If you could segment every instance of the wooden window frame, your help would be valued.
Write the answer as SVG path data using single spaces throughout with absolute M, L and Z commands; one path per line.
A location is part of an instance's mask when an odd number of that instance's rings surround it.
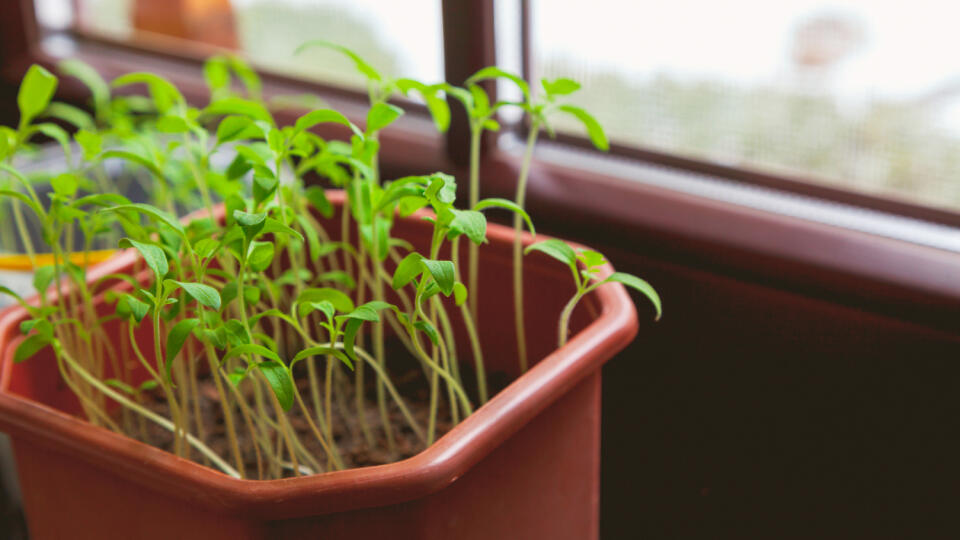
M 614 174 L 602 166 L 587 170 L 536 158 L 529 178 L 528 206 L 543 230 L 607 249 L 631 252 L 877 312 L 951 330 L 960 304 L 960 257 L 956 253 L 821 224 L 666 189 Z M 465 115 L 454 105 L 451 129 L 446 136 L 437 136 L 425 112 L 417 109 L 384 133 L 382 161 L 386 175 L 448 170 L 466 179 L 468 132 Z M 960 226 L 960 214 L 818 185 L 800 178 L 787 178 L 631 147 L 616 146 L 613 152 L 630 159 L 735 180 L 950 225 Z M 457 84 L 481 67 L 495 63 L 493 0 L 444 0 L 442 6 L 445 79 Z M 188 100 L 201 103 L 206 97 L 197 59 L 87 39 L 77 43 L 77 55 L 110 76 L 127 71 L 148 69 L 163 73 L 180 86 Z M 0 77 L 6 87 L 15 89 L 30 63 L 53 64 L 38 45 L 40 36 L 30 0 L 0 0 L 4 20 L 0 24 Z M 520 159 L 517 153 L 501 149 L 491 136 L 484 144 L 481 170 L 483 196 L 512 197 Z M 362 120 L 365 106 L 356 93 L 279 76 L 265 76 L 265 93 L 316 91 L 354 120 Z M 64 80 L 60 98 L 82 102 L 85 90 Z M 583 143 L 579 138 L 562 136 L 556 143 L 574 149 Z M 530 71 L 529 31 L 524 31 L 525 70 Z M 524 28 L 530 26 L 527 1 L 521 1 Z M 279 115 L 278 121 L 290 122 L 294 115 Z

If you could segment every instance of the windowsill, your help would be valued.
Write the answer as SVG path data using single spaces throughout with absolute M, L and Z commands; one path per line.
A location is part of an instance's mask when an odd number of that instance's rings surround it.
M 543 230 L 603 248 L 617 249 L 645 257 L 652 257 L 841 303 L 949 329 L 960 308 L 960 232 L 953 228 L 805 196 L 789 195 L 771 188 L 761 188 L 689 170 L 653 165 L 640 160 L 599 155 L 573 146 L 544 140 L 538 147 L 530 178 L 527 206 Z M 427 115 L 414 109 L 382 134 L 382 164 L 386 176 L 445 170 L 458 173 L 465 188 L 466 170 L 456 170 L 447 155 L 445 137 L 437 133 Z M 150 53 L 95 42 L 75 41 L 71 54 L 94 65 L 108 79 L 130 71 L 152 70 L 165 74 L 194 105 L 206 103 L 207 95 L 198 61 Z M 506 134 L 499 148 L 491 149 L 481 167 L 485 196 L 513 197 L 520 160 L 519 151 Z M 319 90 L 329 105 L 362 125 L 366 114 L 365 100 L 334 89 Z M 318 92 L 318 85 L 281 77 L 265 76 L 265 95 Z M 6 80 L 17 79 L 31 61 L 52 64 L 57 60 L 46 51 L 7 65 Z M 62 96 L 79 103 L 87 99 L 87 90 L 74 81 L 62 80 Z M 325 127 L 317 132 L 324 137 L 344 136 L 339 127 Z M 291 123 L 298 113 L 291 111 L 278 114 L 278 122 Z
M 616 156 L 599 155 L 594 152 L 546 143 L 538 150 L 540 159 L 571 168 L 591 167 L 619 177 L 720 202 L 724 202 L 776 214 L 935 248 L 960 254 L 960 228 L 892 214 L 859 207 L 730 180 L 709 175 L 640 162 Z
M 536 150 L 528 187 L 528 210 L 550 232 L 595 245 L 660 259 L 882 313 L 950 330 L 960 311 L 960 229 L 810 197 L 799 196 L 707 175 L 598 154 L 565 144 L 543 141 Z M 488 181 L 486 196 L 512 197 L 521 150 L 515 137 L 505 141 L 487 168 L 497 171 Z

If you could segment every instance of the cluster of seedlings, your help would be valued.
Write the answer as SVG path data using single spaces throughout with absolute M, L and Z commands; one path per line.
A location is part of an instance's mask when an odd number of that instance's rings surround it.
M 38 301 L 28 303 L 3 286 L 29 313 L 14 360 L 19 363 L 50 347 L 60 372 L 90 423 L 154 443 L 235 477 L 264 479 L 304 475 L 357 466 L 356 449 L 379 450 L 387 462 L 420 450 L 488 400 L 490 392 L 477 327 L 478 249 L 486 240 L 486 210 L 497 208 L 515 213 L 514 290 L 518 371 L 528 369 L 524 321 L 521 229 L 535 230 L 523 204 L 534 143 L 553 115 L 567 114 L 581 120 L 594 144 L 604 150 L 608 144 L 600 126 L 586 111 L 562 102 L 580 86 L 570 79 L 544 80 L 535 93 L 523 79 L 496 68 L 482 69 L 461 87 L 385 77 L 351 51 L 326 42 L 306 43 L 345 54 L 367 79 L 369 108 L 363 129 L 332 109 L 311 110 L 286 127 L 277 124 L 254 71 L 237 57 L 218 56 L 203 66 L 211 100 L 204 108 L 191 107 L 173 83 L 152 73 L 131 73 L 107 82 L 88 66 L 73 60 L 60 65 L 61 74 L 79 79 L 92 91 L 91 112 L 52 101 L 59 79 L 37 64 L 28 69 L 18 93 L 20 120 L 16 128 L 0 126 L 0 213 L 15 225 L 1 230 L 6 245 L 20 244 L 32 261 L 37 261 L 37 237 L 52 257 L 52 265 L 33 264 Z M 441 172 L 386 180 L 379 175 L 379 133 L 405 113 L 390 100 L 402 94 L 424 101 L 438 130 L 446 131 L 450 120 L 449 98 L 465 107 L 471 129 L 470 199 L 465 209 L 455 207 L 455 178 Z M 483 131 L 499 129 L 497 110 L 518 107 L 530 118 L 530 132 L 514 199 L 479 199 L 479 152 Z M 557 344 L 566 342 L 570 316 L 579 299 L 603 283 L 617 281 L 640 291 L 660 310 L 660 300 L 646 281 L 620 272 L 598 279 L 604 256 L 554 240 L 529 245 L 569 265 L 577 291 L 560 315 Z M 141 255 L 134 272 L 88 278 L 85 254 L 102 244 L 134 249 Z M 15 166 L 18 156 L 30 153 L 40 137 L 60 142 L 66 165 L 63 171 L 26 175 Z M 433 227 L 432 242 L 422 253 L 393 232 L 396 220 L 420 211 Z M 121 197 L 106 165 L 120 160 L 136 170 L 149 204 Z M 505 78 L 521 90 L 522 102 L 490 101 L 480 82 Z M 320 182 L 304 182 L 309 176 L 346 192 L 337 238 L 326 232 L 337 214 Z M 322 123 L 337 123 L 350 132 L 349 140 L 324 140 L 310 129 Z M 420 405 L 404 394 L 411 374 L 420 381 Z M 390 356 L 405 355 L 413 369 L 396 374 Z M 469 338 L 470 358 L 457 357 L 456 337 Z M 132 85 L 146 86 L 148 96 L 114 92 Z M 464 269 L 457 259 L 460 241 L 469 242 Z M 132 383 L 134 370 L 141 370 L 142 382 Z M 400 440 L 401 433 L 416 441 L 412 446 Z M 354 434 L 347 450 L 345 430 Z

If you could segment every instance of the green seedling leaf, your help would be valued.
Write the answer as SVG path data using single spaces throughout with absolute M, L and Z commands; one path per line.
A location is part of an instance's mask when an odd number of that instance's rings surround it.
M 239 387 L 240 383 L 247 377 L 249 370 L 240 367 L 236 367 L 234 370 L 230 372 L 226 375 L 230 383 L 235 387 Z
M 556 239 L 548 239 L 529 246 L 524 250 L 524 254 L 528 254 L 533 251 L 540 251 L 562 262 L 575 267 L 577 260 L 577 256 L 573 249 L 563 241 Z
M 149 379 L 142 382 L 139 387 L 140 392 L 146 391 L 150 391 L 156 389 L 159 385 L 155 379 Z
M 328 321 L 332 321 L 334 317 L 336 311 L 332 303 L 326 300 L 318 302 L 309 302 L 308 304 L 310 309 L 313 310 L 319 311 L 324 314 Z
M 423 320 L 418 320 L 414 325 L 415 328 L 425 333 L 433 344 L 436 345 L 439 343 L 439 335 L 436 329 L 432 324 L 427 321 Z
M 203 76 L 212 96 L 218 95 L 220 91 L 229 88 L 230 82 L 230 75 L 226 60 L 221 56 L 215 56 L 206 60 L 203 66 Z
M 235 319 L 231 319 L 225 323 L 223 327 L 226 332 L 227 340 L 230 345 L 236 346 L 240 346 L 253 343 L 252 337 L 244 326 L 242 322 Z M 275 343 L 272 348 L 276 348 Z
M 292 370 L 294 365 L 301 360 L 315 356 L 324 356 L 328 355 L 336 357 L 344 363 L 348 368 L 352 370 L 354 369 L 353 364 L 348 356 L 341 350 L 331 347 L 316 346 L 305 349 L 296 354 L 291 362 L 290 369 Z
M 250 213 L 239 210 L 234 210 L 233 216 L 237 223 L 241 225 L 241 227 L 254 227 L 263 224 L 267 217 L 267 213 Z
M 18 93 L 17 101 L 20 114 L 20 124 L 21 128 L 25 127 L 38 115 L 46 109 L 57 88 L 58 78 L 41 66 L 34 63 L 27 71 L 21 83 Z
M 49 265 L 47 266 L 40 267 L 35 270 L 33 278 L 33 284 L 36 291 L 42 295 L 48 290 L 53 281 L 56 276 L 55 266 Z
M 489 98 L 485 90 L 480 86 L 476 84 L 469 84 L 470 101 L 473 105 L 472 116 L 476 118 L 483 118 L 489 116 L 491 113 Z
M 301 268 L 295 272 L 293 269 L 289 269 L 274 280 L 274 284 L 278 286 L 287 285 L 295 285 L 298 281 L 303 282 L 308 282 L 312 280 L 313 274 L 311 271 L 305 268 Z
M 252 165 L 243 155 L 238 153 L 227 168 L 226 177 L 229 180 L 235 180 L 243 177 L 252 169 Z
M 275 352 L 260 345 L 254 344 L 243 344 L 245 345 L 236 346 L 230 349 L 224 356 L 221 361 L 223 364 L 227 360 L 234 357 L 246 355 L 254 355 L 269 359 L 282 364 L 281 358 Z
M 486 242 L 486 228 L 487 224 L 485 216 L 478 211 L 462 210 L 452 209 L 453 214 L 453 218 L 449 224 L 450 232 L 449 238 L 454 238 L 460 234 L 465 234 L 470 240 L 479 245 Z
M 79 129 L 73 137 L 81 148 L 84 160 L 92 161 L 95 157 L 101 153 L 102 149 L 102 137 L 97 133 L 83 129 Z
M 36 215 L 42 219 L 45 215 L 44 211 L 33 199 L 22 193 L 15 191 L 4 189 L 0 189 L 0 196 L 5 196 L 17 199 L 29 207 Z
M 363 132 L 341 113 L 330 109 L 320 109 L 309 112 L 298 119 L 294 126 L 294 136 L 315 126 L 322 123 L 336 123 L 344 126 L 348 128 L 357 136 L 363 136 Z
M 64 173 L 56 176 L 51 179 L 51 187 L 56 194 L 69 198 L 76 194 L 79 186 L 79 180 L 76 175 L 69 173 Z
M 37 131 L 58 142 L 61 146 L 68 162 L 70 162 L 72 158 L 72 148 L 70 142 L 70 138 L 66 131 L 58 125 L 50 123 L 41 123 L 34 126 Z
M 236 223 L 240 225 L 247 240 L 251 240 L 261 232 L 265 225 L 267 217 L 267 213 L 250 213 L 240 210 L 234 210 L 232 215 Z
M 463 283 L 458 281 L 454 284 L 453 291 L 456 306 L 460 306 L 467 300 L 468 292 L 466 288 Z
M 222 306 L 229 305 L 237 296 L 238 290 L 237 285 L 235 281 L 231 281 L 226 283 L 221 290 L 221 302 Z
M 254 326 L 260 320 L 266 317 L 274 317 L 283 320 L 289 324 L 296 326 L 296 321 L 295 321 L 287 315 L 276 309 L 269 309 L 251 316 L 248 321 L 251 326 Z
M 304 194 L 306 198 L 321 215 L 326 218 L 332 218 L 334 210 L 332 205 L 327 198 L 324 189 L 319 186 L 310 186 L 305 190 Z
M 256 332 L 258 333 L 253 333 L 252 338 L 262 343 L 269 348 L 276 350 L 279 348 L 275 340 L 269 336 L 261 332 Z
M 289 411 L 293 404 L 295 391 L 292 379 L 288 370 L 281 362 L 275 361 L 269 361 L 256 364 L 256 368 L 262 372 L 278 400 L 283 410 Z
M 543 79 L 542 78 L 541 83 L 545 93 L 549 96 L 559 96 L 572 94 L 581 88 L 581 84 L 569 78 L 558 78 L 553 80 Z
M 54 327 L 50 322 L 44 319 L 31 319 L 23 322 L 20 325 L 20 332 L 25 335 L 30 333 L 30 331 L 35 330 L 37 334 L 45 337 L 49 339 L 53 339 Z
M 240 57 L 231 55 L 226 58 L 235 75 L 241 80 L 249 96 L 253 99 L 259 99 L 261 94 L 262 86 L 261 80 L 253 68 L 250 66 Z
M 161 116 L 157 121 L 156 126 L 157 131 L 164 133 L 169 133 L 174 134 L 181 133 L 185 133 L 189 131 L 190 127 L 186 120 L 178 116 L 170 115 Z
M 100 154 L 99 159 L 105 159 L 114 158 L 121 159 L 135 163 L 149 170 L 153 175 L 159 179 L 163 179 L 163 173 L 159 168 L 157 164 L 145 157 L 128 151 L 112 149 L 113 150 L 107 150 Z
M 531 233 L 535 236 L 535 230 L 531 218 L 525 210 L 512 201 L 500 198 L 489 198 L 480 201 L 474 206 L 474 210 L 478 211 L 495 207 L 503 208 L 519 214 L 524 220 Z
M 273 177 L 260 174 L 255 174 L 254 176 L 253 191 L 255 203 L 258 205 L 269 199 L 275 192 L 279 184 L 278 180 Z
M 159 283 L 169 270 L 168 262 L 163 249 L 156 245 L 139 242 L 128 238 L 120 239 L 119 246 L 122 248 L 134 247 L 141 255 L 147 264 L 153 271 L 157 282 Z
M 609 143 L 602 127 L 597 120 L 583 109 L 572 105 L 560 105 L 557 109 L 577 118 L 585 127 L 592 142 L 596 148 L 605 151 L 609 150 Z
M 8 287 L 0 285 L 0 294 L 4 294 L 9 296 L 13 298 L 17 303 L 26 308 L 30 311 L 30 307 L 23 299 L 23 298 Z
M 104 381 L 105 384 L 112 387 L 117 389 L 129 395 L 136 395 L 137 391 L 132 387 L 125 383 L 115 378 L 111 378 Z
M 662 314 L 662 308 L 659 296 L 650 284 L 641 278 L 626 273 L 618 272 L 614 272 L 602 282 L 604 283 L 613 282 L 621 283 L 640 292 L 648 298 L 654 306 L 656 311 L 656 315 L 655 319 L 659 320 Z
M 261 291 L 258 287 L 252 286 L 244 286 L 244 300 L 247 305 L 254 305 L 260 300 L 261 296 Z
M 226 333 L 222 325 L 214 330 L 208 329 L 202 329 L 201 331 L 202 341 L 210 344 L 218 350 L 223 350 L 228 344 Z
M 139 203 L 132 203 L 109 208 L 103 211 L 112 211 L 133 210 L 145 214 L 154 219 L 163 223 L 178 233 L 181 237 L 186 238 L 186 234 L 183 226 L 177 218 L 166 212 L 147 204 Z
M 318 40 L 306 42 L 295 50 L 295 54 L 299 54 L 307 49 L 317 47 L 335 50 L 349 57 L 353 62 L 357 70 L 366 78 L 373 81 L 382 81 L 382 76 L 371 66 L 358 55 L 349 49 L 326 41 Z
M 218 241 L 212 238 L 203 238 L 195 243 L 193 246 L 194 253 L 201 259 L 206 259 L 211 257 L 217 250 L 219 243 Z
M 427 199 L 434 199 L 443 204 L 452 204 L 456 198 L 456 184 L 455 180 L 452 176 L 439 172 L 431 175 L 432 180 L 429 186 L 426 190 L 424 194 Z
M 514 74 L 505 71 L 497 67 L 490 66 L 480 70 L 469 78 L 466 82 L 467 85 L 474 85 L 483 80 L 505 78 L 511 81 L 520 89 L 524 96 L 526 101 L 530 102 L 530 94 L 529 85 L 520 77 Z
M 255 241 L 251 242 L 247 256 L 247 264 L 249 268 L 255 272 L 261 272 L 265 270 L 269 267 L 273 260 L 275 252 L 275 247 L 273 243 L 267 242 Z
M 379 211 L 398 201 L 411 197 L 423 198 L 425 191 L 425 185 L 429 185 L 431 181 L 431 176 L 408 176 L 393 181 L 388 184 L 377 201 L 377 205 L 376 210 Z
M 394 81 L 394 83 L 403 94 L 409 96 L 411 91 L 417 91 L 424 100 L 431 115 L 438 131 L 442 133 L 446 132 L 449 127 L 450 119 L 450 110 L 448 105 L 441 93 L 451 86 L 445 84 L 427 85 L 415 80 L 407 78 L 401 78 Z
M 353 289 L 357 286 L 352 276 L 344 271 L 331 271 L 329 272 L 324 272 L 317 276 L 317 280 L 321 282 L 331 281 L 340 284 L 349 289 Z
M 261 233 L 266 234 L 270 233 L 277 234 L 277 233 L 291 236 L 296 239 L 301 243 L 305 242 L 304 237 L 299 232 L 275 219 L 267 218 Z
M 237 140 L 259 138 L 263 137 L 263 132 L 250 118 L 242 116 L 226 116 L 218 126 L 216 134 L 218 145 Z
M 207 106 L 203 111 L 204 116 L 235 115 L 244 116 L 273 125 L 273 119 L 270 113 L 264 106 L 257 102 L 237 97 L 225 97 L 214 102 Z
M 449 105 L 446 100 L 433 93 L 428 94 L 423 94 L 424 99 L 438 132 L 443 133 L 447 132 L 449 128 L 451 116 Z
M 431 275 L 441 291 L 445 296 L 449 296 L 453 291 L 455 280 L 455 269 L 454 264 L 450 261 L 439 261 L 424 258 L 420 261 L 423 266 Z
M 343 332 L 343 343 L 345 352 L 354 362 L 358 361 L 355 351 L 355 340 L 358 332 L 364 321 L 364 320 L 357 318 L 347 319 Z
M 391 124 L 397 119 L 405 113 L 400 107 L 385 103 L 379 102 L 372 106 L 368 113 L 367 120 L 366 135 L 370 135 L 379 131 Z
M 71 205 L 73 207 L 78 208 L 90 205 L 95 206 L 107 207 L 125 204 L 129 204 L 129 199 L 120 195 L 109 193 L 105 193 L 103 194 L 98 194 L 85 196 L 75 200 Z
M 415 278 L 423 272 L 423 266 L 421 263 L 424 258 L 418 253 L 414 252 L 407 255 L 398 265 L 393 275 L 391 286 L 396 290 L 398 290 L 410 283 Z
M 123 293 L 117 304 L 117 314 L 123 317 L 132 317 L 138 323 L 142 321 L 146 316 L 150 309 L 150 305 L 138 299 L 132 295 Z
M 589 250 L 581 250 L 577 258 L 582 262 L 587 269 L 591 269 L 603 265 L 606 261 L 603 255 L 597 251 Z
M 106 110 L 109 104 L 110 98 L 110 89 L 106 82 L 93 67 L 82 61 L 75 59 L 70 59 L 59 62 L 57 68 L 62 74 L 76 78 L 82 82 L 91 92 L 93 99 L 94 107 L 98 115 L 103 114 Z
M 78 129 L 95 129 L 95 123 L 92 117 L 85 111 L 69 104 L 58 102 L 51 102 L 43 112 L 43 116 L 46 117 L 58 119 L 67 123 Z
M 372 322 L 379 322 L 380 318 L 377 312 L 380 310 L 391 308 L 391 304 L 381 301 L 371 301 L 359 306 L 349 313 L 340 316 L 339 319 L 357 319 Z
M 435 281 L 430 280 L 419 297 L 421 303 L 426 301 L 435 295 L 441 292 L 440 288 Z
M 180 287 L 190 296 L 202 305 L 216 311 L 220 310 L 221 304 L 221 298 L 219 293 L 212 287 L 199 283 L 185 282 L 169 280 L 165 283 L 173 283 Z
M 172 379 L 172 365 L 174 360 L 177 356 L 184 345 L 189 336 L 200 322 L 197 318 L 188 318 L 180 321 L 174 325 L 167 336 L 165 356 L 165 367 L 166 379 L 169 383 Z
M 301 292 L 297 299 L 298 309 L 298 316 L 302 318 L 316 307 L 310 305 L 309 304 L 327 301 L 339 312 L 344 313 L 352 312 L 355 308 L 354 304 L 351 298 L 339 290 L 331 288 L 309 288 Z M 308 305 L 308 307 L 304 309 L 303 305 Z
M 354 348 L 355 338 L 357 333 L 363 322 L 379 322 L 380 318 L 377 311 L 384 309 L 392 308 L 393 306 L 385 302 L 379 301 L 372 301 L 360 306 L 356 309 L 349 313 L 338 317 L 339 322 L 346 321 L 343 337 L 344 349 L 349 357 L 356 361 L 357 359 Z
M 150 92 L 154 105 L 159 113 L 165 114 L 175 107 L 181 114 L 186 107 L 186 102 L 183 96 L 175 86 L 167 80 L 153 73 L 140 72 L 127 74 L 114 79 L 112 86 L 117 87 L 135 84 L 146 84 Z

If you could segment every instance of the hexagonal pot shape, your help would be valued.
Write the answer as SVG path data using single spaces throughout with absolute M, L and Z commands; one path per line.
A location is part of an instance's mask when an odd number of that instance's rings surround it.
M 60 379 L 50 349 L 19 365 L 12 362 L 26 311 L 16 306 L 0 314 L 0 429 L 11 435 L 29 527 L 33 538 L 183 538 L 468 539 L 590 539 L 598 535 L 601 365 L 634 339 L 637 328 L 635 308 L 623 286 L 611 283 L 596 289 L 577 311 L 572 328 L 575 334 L 565 346 L 556 348 L 558 314 L 574 290 L 567 267 L 537 252 L 524 259 L 529 357 L 539 361 L 524 374 L 517 376 L 511 281 L 512 229 L 490 224 L 487 244 L 481 250 L 479 328 L 489 372 L 505 371 L 514 381 L 423 452 L 395 463 L 279 480 L 239 480 L 81 420 L 77 401 Z M 397 221 L 395 235 L 417 244 L 429 242 L 432 226 L 415 215 Z M 131 272 L 137 256 L 130 250 L 89 270 L 90 280 L 114 272 Z M 338 218 L 324 222 L 331 234 L 338 234 Z M 331 202 L 342 209 L 343 194 L 330 192 Z M 111 309 L 99 296 L 97 309 Z

